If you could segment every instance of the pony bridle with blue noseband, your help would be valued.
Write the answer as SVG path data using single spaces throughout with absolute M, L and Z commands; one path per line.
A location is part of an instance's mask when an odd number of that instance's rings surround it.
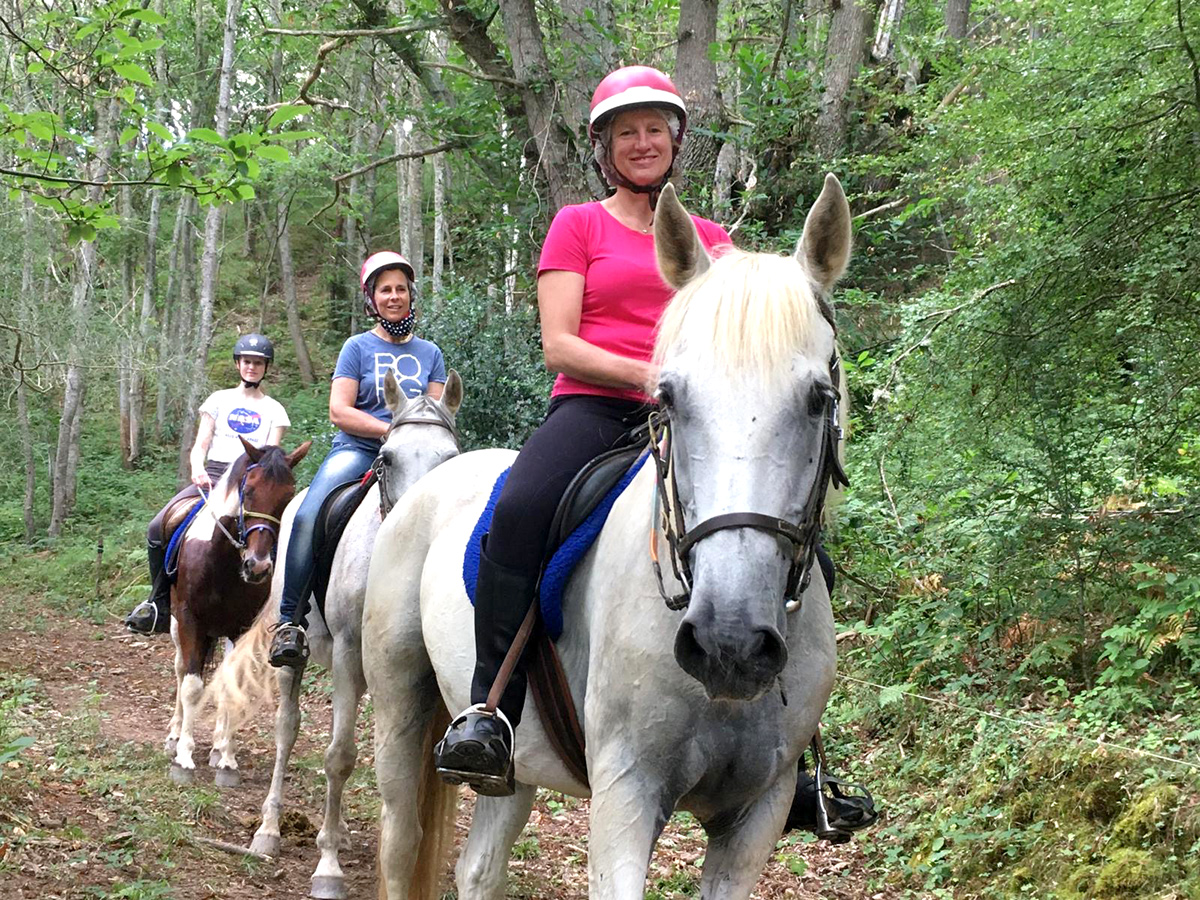
M 213 516 L 218 528 L 239 551 L 245 549 L 250 535 L 255 531 L 262 530 L 270 532 L 275 539 L 271 549 L 271 559 L 275 558 L 278 545 L 278 528 L 281 524 L 280 519 L 272 515 L 254 510 L 245 510 L 245 489 L 249 472 L 258 467 L 256 462 L 247 467 L 239 483 L 238 492 L 239 505 L 237 518 L 238 526 L 238 537 L 236 538 L 227 530 L 221 521 L 221 517 L 213 510 Z M 267 522 L 259 522 L 246 527 L 245 521 L 247 517 L 255 519 L 263 519 Z M 209 497 L 201 491 L 201 495 L 207 506 Z
M 690 550 L 701 540 L 718 531 L 735 528 L 752 528 L 781 536 L 793 546 L 793 552 L 783 600 L 789 613 L 799 608 L 801 597 L 809 582 L 817 547 L 825 498 L 829 485 L 848 486 L 848 479 L 838 455 L 838 445 L 844 435 L 839 420 L 840 359 L 836 351 L 829 362 L 833 394 L 826 399 L 826 410 L 816 479 L 804 506 L 799 523 L 757 512 L 736 512 L 717 515 L 704 520 L 689 530 L 685 526 L 672 463 L 669 417 L 657 409 L 649 416 L 650 452 L 654 460 L 657 485 L 655 507 L 661 509 L 660 524 L 669 546 L 669 556 L 675 577 L 684 589 L 675 595 L 666 589 L 657 552 L 658 525 L 651 527 L 651 558 L 660 593 L 669 609 L 680 610 L 689 605 L 693 579 L 688 557 Z

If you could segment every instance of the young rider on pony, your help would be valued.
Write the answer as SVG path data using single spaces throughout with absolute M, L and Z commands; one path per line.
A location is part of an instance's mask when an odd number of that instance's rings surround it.
M 362 477 L 375 459 L 392 417 L 384 397 L 384 376 L 390 368 L 403 391 L 410 398 L 423 393 L 440 400 L 447 376 L 442 353 L 435 343 L 419 338 L 412 332 L 415 319 L 414 268 L 398 252 L 382 251 L 367 257 L 359 274 L 367 314 L 378 320 L 371 330 L 348 338 L 341 349 L 331 383 L 329 406 L 331 422 L 340 429 L 329 452 L 312 481 L 294 519 L 287 547 L 279 623 L 269 651 L 272 666 L 303 667 L 310 653 L 303 627 L 314 567 L 313 534 L 321 506 L 335 487 Z
M 152 587 L 150 596 L 131 612 L 124 622 L 130 630 L 142 634 L 167 633 L 170 629 L 170 580 L 165 572 L 166 552 L 170 535 L 164 533 L 164 516 L 177 502 L 209 492 L 230 464 L 244 453 L 239 438 L 244 438 L 256 447 L 279 444 L 291 422 L 283 406 L 263 391 L 262 384 L 274 356 L 272 341 L 260 334 L 245 334 L 236 340 L 232 354 L 240 379 L 239 386 L 212 393 L 200 407 L 200 422 L 190 456 L 191 482 L 165 505 L 150 523 L 147 534 L 147 554 Z
M 555 216 L 543 246 L 538 268 L 538 298 L 546 365 L 558 372 L 547 417 L 522 448 L 501 491 L 482 550 L 475 592 L 476 665 L 471 690 L 472 706 L 458 715 L 435 750 L 436 765 L 449 782 L 469 782 L 480 794 L 507 795 L 515 734 L 525 702 L 526 678 L 519 665 L 512 674 L 494 714 L 484 709 L 487 696 L 534 596 L 547 537 L 558 502 L 574 475 L 592 458 L 627 441 L 629 431 L 646 420 L 658 372 L 651 359 L 657 323 L 672 294 L 659 275 L 651 231 L 658 195 L 666 184 L 686 130 L 687 112 L 678 90 L 664 73 L 646 66 L 628 66 L 612 72 L 601 81 L 592 98 L 588 129 L 597 169 L 614 191 L 606 200 L 565 207 Z M 701 241 L 711 253 L 733 242 L 718 224 L 693 215 Z M 821 569 L 832 583 L 833 564 L 821 548 Z

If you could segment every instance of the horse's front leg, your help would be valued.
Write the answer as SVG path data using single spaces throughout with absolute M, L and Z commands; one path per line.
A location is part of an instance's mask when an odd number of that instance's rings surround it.
M 756 885 L 771 854 L 780 838 L 795 789 L 797 768 L 793 765 L 731 826 L 710 830 L 702 875 L 701 900 L 746 900 Z
M 172 780 L 181 784 L 189 784 L 194 781 L 195 769 L 193 754 L 195 748 L 194 729 L 203 689 L 202 671 L 207 649 L 207 642 L 189 616 L 178 619 L 178 654 L 182 657 L 183 671 L 178 690 L 181 712 L 178 741 L 171 769 Z
M 262 823 L 254 835 L 250 849 L 254 852 L 274 857 L 279 856 L 281 837 L 280 832 L 284 779 L 289 759 L 298 735 L 300 718 L 299 699 L 302 672 L 285 666 L 275 670 L 280 698 L 276 718 L 275 736 L 276 754 L 270 789 L 262 807 Z
M 165 743 L 165 752 L 172 757 L 176 751 L 182 720 L 183 705 L 182 700 L 182 682 L 187 669 L 179 641 L 178 622 L 173 617 L 171 625 L 171 633 L 172 641 L 175 647 L 174 669 L 175 679 L 175 708 L 169 724 L 168 734 Z
M 215 769 L 214 782 L 219 787 L 232 788 L 240 785 L 241 779 L 236 756 L 236 735 L 230 725 L 231 718 L 229 710 L 222 700 L 218 705 L 214 723 L 213 744 L 209 758 L 209 766 Z M 233 651 L 234 643 L 229 638 L 225 638 L 224 653 L 226 657 Z
M 642 900 L 651 852 L 673 808 L 673 802 L 667 800 L 662 786 L 638 767 L 632 747 L 600 749 L 593 757 L 589 746 L 589 774 L 593 790 L 590 811 L 589 858 L 589 900 Z
M 311 878 L 311 897 L 339 900 L 346 896 L 344 877 L 338 857 L 339 850 L 348 849 L 351 841 L 342 811 L 344 787 L 354 768 L 356 757 L 355 731 L 359 701 L 366 687 L 362 672 L 361 650 L 356 636 L 352 643 L 343 636 L 335 637 L 332 659 L 333 689 L 333 717 L 331 741 L 324 754 L 324 767 L 327 783 L 324 823 L 317 837 L 321 858 Z
M 536 786 L 516 784 L 516 795 L 509 797 L 477 796 L 467 842 L 455 868 L 455 884 L 459 900 L 504 900 L 507 880 L 507 871 L 512 848 L 528 819 L 536 794 Z

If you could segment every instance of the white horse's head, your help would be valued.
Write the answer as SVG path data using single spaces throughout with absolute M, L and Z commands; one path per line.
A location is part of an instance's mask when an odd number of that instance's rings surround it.
M 802 566 L 816 530 L 810 524 L 841 448 L 833 411 L 846 408 L 840 383 L 830 364 L 836 353 L 834 329 L 825 296 L 846 267 L 850 251 L 850 210 L 838 180 L 829 174 L 792 257 L 731 250 L 713 261 L 706 253 L 692 221 L 668 185 L 658 203 L 654 231 L 660 271 L 677 293 L 662 318 L 656 351 L 661 367 L 657 397 L 670 422 L 671 457 L 684 531 L 699 538 L 683 551 L 691 573 L 690 604 L 675 637 L 675 657 L 681 667 L 703 684 L 710 697 L 747 700 L 759 697 L 773 686 L 788 659 L 786 595 Z M 811 538 L 798 541 L 801 530 Z
M 424 393 L 410 399 L 404 395 L 391 371 L 387 372 L 384 383 L 385 401 L 392 414 L 392 424 L 384 439 L 379 455 L 379 478 L 381 505 L 385 514 L 403 493 L 423 475 L 460 452 L 459 439 L 456 427 L 456 415 L 462 403 L 464 391 L 462 380 L 456 370 L 450 369 L 441 399 L 436 400 Z

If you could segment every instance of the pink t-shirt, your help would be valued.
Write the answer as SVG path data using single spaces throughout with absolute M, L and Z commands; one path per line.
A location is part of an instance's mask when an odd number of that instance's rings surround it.
M 578 336 L 589 343 L 623 357 L 649 361 L 652 356 L 656 325 L 674 291 L 661 280 L 656 261 L 653 236 L 625 227 L 598 202 L 562 207 L 553 220 L 541 251 L 537 275 L 547 271 L 572 271 L 585 277 Z M 610 396 L 639 401 L 650 399 L 640 390 L 603 386 L 581 381 L 559 372 L 551 395 L 578 394 Z M 702 242 L 708 250 L 733 243 L 725 230 L 711 221 L 693 215 Z

